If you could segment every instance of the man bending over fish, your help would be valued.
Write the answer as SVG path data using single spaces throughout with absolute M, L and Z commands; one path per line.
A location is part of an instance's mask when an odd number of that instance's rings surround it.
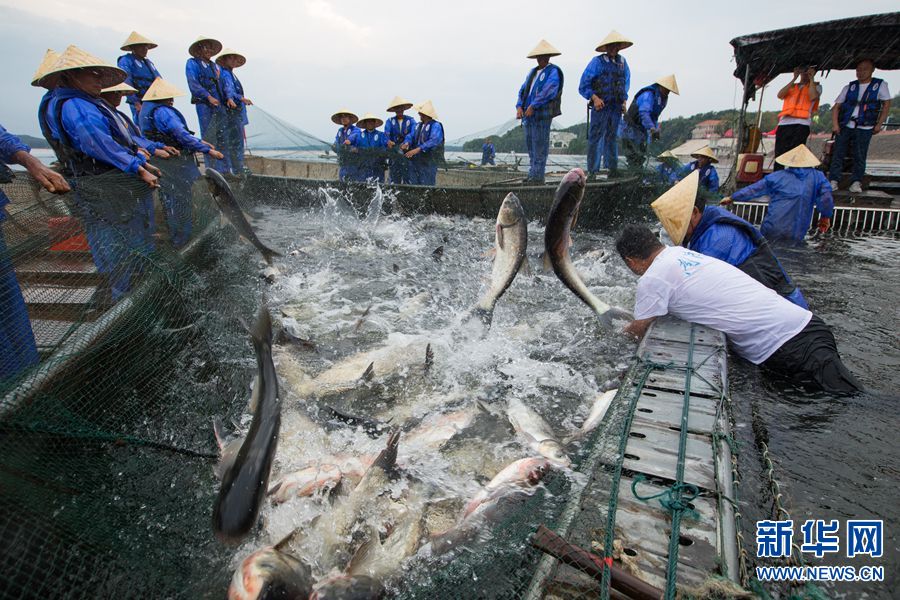
M 637 286 L 633 321 L 623 331 L 641 339 L 655 318 L 667 314 L 725 332 L 732 349 L 742 358 L 815 389 L 837 394 L 850 394 L 861 391 L 862 387 L 841 361 L 831 329 L 812 312 L 792 303 L 735 267 L 717 259 L 680 247 L 666 247 L 646 225 L 628 225 L 616 242 L 616 249 L 630 270 L 640 277 Z

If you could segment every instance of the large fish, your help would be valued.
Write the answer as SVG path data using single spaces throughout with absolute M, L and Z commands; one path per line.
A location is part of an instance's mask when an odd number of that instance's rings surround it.
M 518 434 L 524 439 L 528 446 L 557 465 L 566 467 L 570 466 L 570 460 L 550 427 L 543 418 L 517 398 L 513 398 L 509 400 L 508 411 L 508 419 Z
M 587 177 L 579 167 L 568 172 L 563 178 L 556 192 L 554 203 L 550 212 L 545 230 L 545 253 L 549 260 L 555 273 L 565 286 L 596 313 L 604 326 L 611 327 L 613 317 L 631 320 L 632 315 L 623 309 L 611 306 L 602 301 L 590 292 L 575 269 L 569 253 L 570 231 L 579 209 L 584 193 Z
M 224 542 L 237 542 L 247 535 L 256 524 L 261 504 L 265 496 L 276 449 L 281 419 L 281 403 L 279 397 L 278 382 L 272 358 L 272 327 L 268 310 L 262 306 L 251 334 L 256 353 L 258 370 L 255 394 L 258 398 L 250 427 L 233 463 L 224 474 L 213 512 L 213 530 L 218 539 Z
M 241 237 L 247 240 L 261 253 L 267 264 L 271 266 L 273 256 L 283 256 L 278 252 L 269 248 L 260 241 L 237 202 L 229 185 L 222 175 L 214 169 L 207 168 L 205 174 L 210 191 L 223 216 L 230 221 Z
M 258 550 L 243 560 L 235 572 L 228 590 L 228 600 L 306 600 L 312 591 L 313 582 L 310 567 L 293 556 L 281 551 L 282 546 L 287 543 L 291 535 L 275 545 Z
M 551 469 L 551 464 L 546 458 L 530 457 L 515 461 L 500 471 L 476 496 L 472 498 L 466 506 L 463 513 L 464 518 L 470 515 L 483 505 L 490 502 L 516 488 L 526 488 L 537 485 Z
M 527 246 L 527 221 L 523 207 L 515 194 L 509 193 L 504 199 L 498 212 L 495 230 L 495 240 L 492 275 L 490 288 L 473 309 L 472 314 L 479 317 L 486 325 L 490 325 L 496 303 L 510 286 L 525 262 Z
M 565 441 L 570 442 L 582 438 L 598 426 L 603 420 L 610 406 L 619 389 L 611 389 L 599 395 L 595 400 L 588 416 L 578 431 Z

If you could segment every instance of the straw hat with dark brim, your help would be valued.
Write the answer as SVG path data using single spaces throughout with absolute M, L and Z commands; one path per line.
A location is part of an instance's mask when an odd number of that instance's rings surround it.
M 102 89 L 100 93 L 119 93 L 132 94 L 137 92 L 137 90 L 128 84 L 123 82 L 115 86 L 110 87 Z
M 156 78 L 142 98 L 142 102 L 165 100 L 187 95 L 186 93 L 182 91 L 174 85 L 161 78 Z
M 348 109 L 343 108 L 338 111 L 332 115 L 331 119 L 336 125 L 341 125 L 341 115 L 348 115 L 351 119 L 351 124 L 358 123 L 359 119 L 357 115 Z
M 136 31 L 132 31 L 121 47 L 120 49 L 127 52 L 132 46 L 141 45 L 147 45 L 151 49 L 158 47 L 158 45 L 149 39 L 143 36 Z
M 61 55 L 52 49 L 48 49 L 45 54 L 38 68 L 32 78 L 31 85 L 39 88 L 39 82 L 50 69 L 55 64 Z
M 544 39 L 541 39 L 534 49 L 527 55 L 527 58 L 532 59 L 541 56 L 558 56 L 562 53 L 559 51 Z
M 782 154 L 775 158 L 776 162 L 786 167 L 803 168 L 816 167 L 820 165 L 820 161 L 816 157 L 808 148 L 805 144 L 802 144 Z
M 665 88 L 675 94 L 680 96 L 677 84 L 674 74 L 659 78 L 655 83 Z
M 191 56 L 195 58 L 199 58 L 199 45 L 203 42 L 211 42 L 213 46 L 213 55 L 219 54 L 222 50 L 223 46 L 221 42 L 213 38 L 200 35 L 189 47 L 188 51 Z
M 246 64 L 246 57 L 233 49 L 228 48 L 221 51 L 221 53 L 215 58 L 215 62 L 221 66 L 222 66 L 222 60 L 224 57 L 231 56 L 236 57 L 238 60 L 236 67 L 240 67 Z
M 657 159 L 661 161 L 669 161 L 673 160 L 678 161 L 680 160 L 676 155 L 669 150 L 667 150 L 658 155 Z
M 407 110 L 413 107 L 413 103 L 408 101 L 400 96 L 395 96 L 391 102 L 386 110 L 388 112 L 394 112 L 400 110 Z
M 693 158 L 708 157 L 714 164 L 719 162 L 709 146 L 706 146 L 694 152 L 689 155 Z
M 677 245 L 681 244 L 687 232 L 694 206 L 699 183 L 699 172 L 695 170 L 654 201 L 651 207 L 671 239 Z
M 366 112 L 358 121 L 357 124 L 361 127 L 365 127 L 365 122 L 370 120 L 375 121 L 375 128 L 379 127 L 383 125 L 384 121 L 376 116 L 370 112 Z
M 60 56 L 57 60 L 39 80 L 38 85 L 49 89 L 57 86 L 62 74 L 66 72 L 81 69 L 92 69 L 101 73 L 101 83 L 103 88 L 111 87 L 123 82 L 127 78 L 127 74 L 122 70 L 93 55 L 88 53 L 74 45 L 70 45 Z
M 431 100 L 427 100 L 417 107 L 417 112 L 425 115 L 435 120 L 438 120 L 438 116 L 435 108 Z
M 620 51 L 633 45 L 633 42 L 625 37 L 617 31 L 613 30 L 602 40 L 595 50 L 598 52 L 604 52 L 607 46 L 614 44 L 622 44 Z

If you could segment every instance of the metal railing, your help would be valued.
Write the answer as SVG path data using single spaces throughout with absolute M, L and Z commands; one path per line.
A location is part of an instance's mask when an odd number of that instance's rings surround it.
M 837 233 L 880 232 L 900 232 L 900 209 L 896 208 L 868 207 L 835 207 L 832 223 L 832 230 Z M 767 203 L 737 202 L 733 204 L 733 213 L 756 225 L 761 224 L 767 212 Z M 815 210 L 810 225 L 811 230 L 820 218 Z

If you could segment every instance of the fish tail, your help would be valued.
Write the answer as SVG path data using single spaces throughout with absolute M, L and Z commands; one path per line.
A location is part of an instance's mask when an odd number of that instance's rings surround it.
M 280 257 L 284 255 L 277 251 L 271 249 L 265 246 L 262 246 L 261 251 L 264 259 L 269 266 L 271 266 L 273 257 Z
M 395 466 L 396 462 L 401 431 L 397 429 L 390 434 L 385 448 L 381 451 L 372 464 L 373 467 L 377 467 L 385 471 L 389 471 Z
M 493 314 L 493 308 L 487 308 L 480 306 L 476 306 L 469 312 L 469 319 L 477 318 L 479 320 L 488 328 L 491 326 Z
M 266 344 L 271 346 L 273 341 L 271 316 L 265 304 L 261 304 L 256 321 L 250 333 L 255 344 Z

